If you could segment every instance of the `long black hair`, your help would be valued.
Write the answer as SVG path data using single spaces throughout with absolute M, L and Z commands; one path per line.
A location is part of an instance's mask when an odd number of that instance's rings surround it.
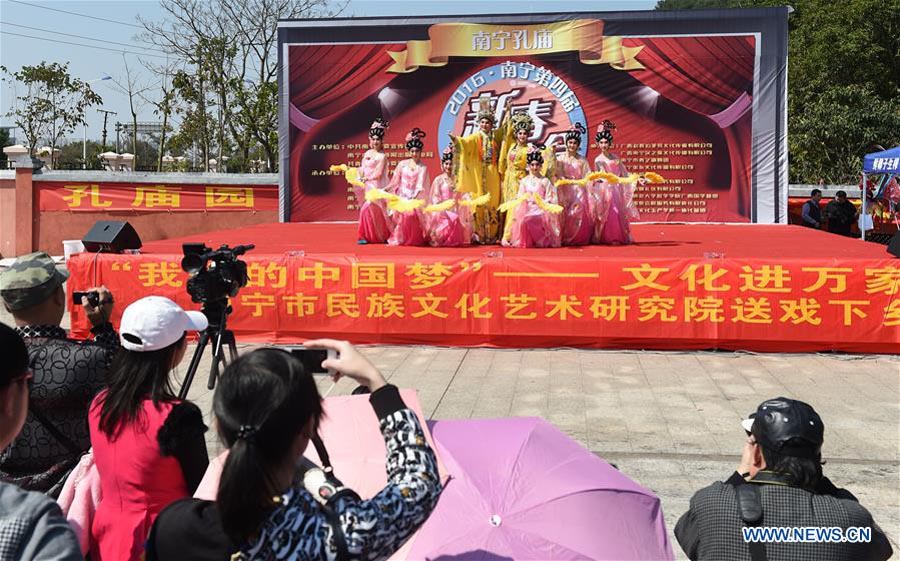
M 278 349 L 260 349 L 241 356 L 228 366 L 220 378 L 213 400 L 213 408 L 220 436 L 229 450 L 220 478 L 217 500 L 224 531 L 236 543 L 244 543 L 255 535 L 275 505 L 273 498 L 284 490 L 278 486 L 277 474 L 287 460 L 296 436 L 305 429 L 315 432 L 322 414 L 322 402 L 314 381 L 298 359 L 289 353 Z
M 3 350 L 3 359 L 0 363 L 0 388 L 10 384 L 13 379 L 25 373 L 28 366 L 28 355 L 27 348 L 22 338 L 13 328 L 6 325 L 0 322 L 0 346 Z
M 183 335 L 178 341 L 167 347 L 154 351 L 138 352 L 120 348 L 109 368 L 107 393 L 101 397 L 100 429 L 112 441 L 124 426 L 138 420 L 142 410 L 141 402 L 149 397 L 157 408 L 161 402 L 176 400 L 169 375 L 173 367 L 174 357 L 184 343 L 185 336 Z

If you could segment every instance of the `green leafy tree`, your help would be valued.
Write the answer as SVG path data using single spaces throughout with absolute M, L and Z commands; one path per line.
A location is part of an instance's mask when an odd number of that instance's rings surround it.
M 46 140 L 53 151 L 63 137 L 74 132 L 77 126 L 84 124 L 85 113 L 91 106 L 101 104 L 102 98 L 92 90 L 87 82 L 71 77 L 68 71 L 68 64 L 50 63 L 43 62 L 36 66 L 23 66 L 18 72 L 11 72 L 5 67 L 0 67 L 7 79 L 15 80 L 25 91 L 24 95 L 18 96 L 15 101 L 15 108 L 6 115 L 13 117 L 17 126 L 22 130 L 28 144 L 29 151 L 33 154 L 40 140 Z
M 0 168 L 6 168 L 7 155 L 3 152 L 2 153 L 2 148 L 11 145 L 12 143 L 9 131 L 9 129 L 5 128 L 0 128 Z
M 164 17 L 161 21 L 140 20 L 145 29 L 142 39 L 170 52 L 181 61 L 183 77 L 173 80 L 179 99 L 177 113 L 184 117 L 191 116 L 190 128 L 205 162 L 214 155 L 221 161 L 223 155 L 230 155 L 230 170 L 250 159 L 250 152 L 259 147 L 272 170 L 277 168 L 278 141 L 277 124 L 277 82 L 279 70 L 277 60 L 277 23 L 279 19 L 333 16 L 343 10 L 346 1 L 314 0 L 159 0 Z

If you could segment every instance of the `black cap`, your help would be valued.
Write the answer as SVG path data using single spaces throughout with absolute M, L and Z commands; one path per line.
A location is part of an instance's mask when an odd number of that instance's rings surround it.
M 783 397 L 779 397 L 765 401 L 759 405 L 756 412 L 751 414 L 752 424 L 750 431 L 764 448 L 788 456 L 808 458 L 815 458 L 820 455 L 824 437 L 824 426 L 822 420 L 813 408 L 804 402 Z M 744 421 L 745 429 L 749 423 Z

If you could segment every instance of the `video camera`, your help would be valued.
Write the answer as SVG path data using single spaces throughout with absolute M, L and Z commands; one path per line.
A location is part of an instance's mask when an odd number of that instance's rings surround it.
M 202 243 L 187 243 L 182 245 L 184 256 L 181 263 L 182 269 L 190 275 L 187 285 L 187 290 L 193 301 L 202 304 L 224 302 L 230 297 L 236 296 L 239 290 L 248 283 L 247 264 L 237 258 L 253 248 L 253 244 L 236 246 L 231 248 L 224 244 L 217 250 L 213 250 Z

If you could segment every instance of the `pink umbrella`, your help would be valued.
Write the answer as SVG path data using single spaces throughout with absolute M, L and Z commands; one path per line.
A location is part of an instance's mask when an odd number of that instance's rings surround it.
M 673 556 L 666 530 L 659 498 L 640 486 L 541 418 L 510 418 L 491 420 L 438 421 L 433 423 L 431 432 L 450 477 L 434 512 L 413 539 L 408 558 L 422 560 L 542 560 L 607 559 L 672 560 Z

